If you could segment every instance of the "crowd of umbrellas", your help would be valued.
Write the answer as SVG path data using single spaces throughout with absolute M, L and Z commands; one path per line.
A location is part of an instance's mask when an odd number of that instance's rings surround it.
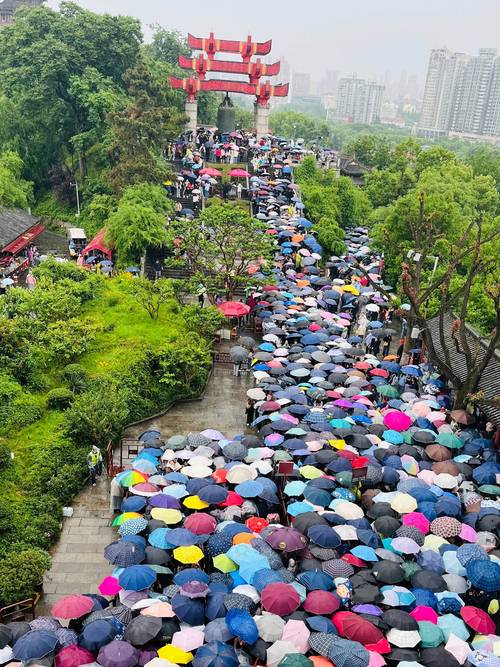
M 68 667 L 97 663 L 103 667 L 168 667 L 191 664 L 195 667 L 236 667 L 250 663 L 275 667 L 380 667 L 386 664 L 404 667 L 498 667 L 500 663 L 499 609 L 500 557 L 499 465 L 493 455 L 491 440 L 478 430 L 467 413 L 452 413 L 444 379 L 417 365 L 403 366 L 392 356 L 383 359 L 365 352 L 362 341 L 349 339 L 354 313 L 377 313 L 385 304 L 376 291 L 358 281 L 355 258 L 376 275 L 377 258 L 370 249 L 365 229 L 348 233 L 346 256 L 334 259 L 343 278 L 325 279 L 317 266 L 322 253 L 306 218 L 286 217 L 277 198 L 296 197 L 296 188 L 275 189 L 263 180 L 262 215 L 277 243 L 274 281 L 263 288 L 256 314 L 263 324 L 263 341 L 259 346 L 249 337 L 239 340 L 243 349 L 255 351 L 251 369 L 256 385 L 247 391 L 257 410 L 253 433 L 229 439 L 215 429 L 163 438 L 159 431 L 149 430 L 139 436 L 143 446 L 130 467 L 115 478 L 125 491 L 120 514 L 114 519 L 118 537 L 103 552 L 115 569 L 99 585 L 100 595 L 74 595 L 60 598 L 49 617 L 0 626 L 0 660 Z

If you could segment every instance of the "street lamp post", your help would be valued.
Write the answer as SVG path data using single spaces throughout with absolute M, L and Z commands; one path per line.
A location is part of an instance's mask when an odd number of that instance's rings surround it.
M 79 188 L 78 183 L 75 178 L 75 182 L 70 182 L 70 186 L 75 188 L 76 192 L 77 208 L 77 212 L 76 217 L 80 217 L 80 207 Z

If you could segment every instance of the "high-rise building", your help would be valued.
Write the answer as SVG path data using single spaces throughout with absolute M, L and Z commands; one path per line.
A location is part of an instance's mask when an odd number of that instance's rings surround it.
M 22 6 L 40 6 L 45 0 L 0 0 L 0 27 L 12 24 L 14 20 L 14 14 L 16 10 Z
M 305 97 L 309 96 L 311 93 L 311 74 L 309 73 L 294 72 L 292 76 L 292 84 L 291 88 L 292 98 Z
M 341 78 L 338 85 L 337 101 L 336 110 L 334 115 L 336 119 L 346 122 L 355 123 L 371 124 L 379 121 L 384 90 L 384 86 L 376 83 L 369 82 L 354 75 L 353 76 Z
M 320 95 L 331 95 L 336 93 L 338 85 L 339 76 L 339 72 L 336 70 L 327 70 L 324 77 L 320 81 L 318 87 L 318 91 Z
M 419 126 L 419 133 L 428 136 L 445 136 L 449 133 L 472 136 L 500 136 L 497 119 L 498 115 L 500 75 L 500 60 L 495 49 L 480 49 L 477 57 L 444 49 L 432 50 L 429 62 L 421 116 Z

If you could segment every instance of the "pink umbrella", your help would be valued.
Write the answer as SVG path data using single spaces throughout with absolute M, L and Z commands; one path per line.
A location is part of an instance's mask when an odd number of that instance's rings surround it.
M 100 593 L 105 596 L 113 596 L 117 595 L 122 588 L 119 584 L 117 579 L 110 576 L 106 576 L 103 580 L 98 586 Z
M 215 531 L 217 524 L 216 519 L 208 514 L 201 512 L 197 512 L 187 517 L 184 522 L 184 527 L 197 535 L 209 534 Z
M 72 644 L 61 649 L 55 656 L 55 667 L 80 667 L 81 665 L 94 663 L 95 659 L 95 655 L 86 649 L 75 644 Z
M 299 620 L 289 620 L 285 625 L 283 632 L 282 639 L 284 641 L 290 641 L 296 648 L 299 653 L 305 654 L 309 649 L 309 642 L 310 632 L 304 622 Z
M 411 426 L 412 422 L 410 417 L 404 413 L 397 411 L 393 411 L 388 413 L 384 417 L 384 424 L 389 428 L 393 430 L 399 431 L 403 431 L 407 429 Z
M 387 664 L 384 658 L 380 654 L 373 651 L 369 651 L 369 660 L 368 667 L 382 667 Z
M 218 177 L 222 176 L 222 172 L 214 168 L 210 167 L 206 168 L 204 168 L 199 171 L 200 175 L 207 175 L 213 177 Z
M 218 309 L 227 317 L 241 317 L 249 314 L 250 310 L 249 306 L 243 303 L 234 301 L 227 301 L 219 304 Z
M 419 529 L 422 533 L 427 534 L 429 530 L 430 524 L 429 520 L 427 519 L 425 515 L 419 512 L 412 512 L 403 516 L 402 521 L 404 525 L 408 525 L 413 526 Z
M 476 543 L 478 538 L 476 530 L 463 522 L 459 537 L 465 541 L 472 543 Z
M 51 612 L 55 618 L 70 619 L 74 619 L 79 618 L 89 613 L 92 609 L 94 605 L 94 601 L 89 597 L 82 595 L 69 595 L 63 597 L 52 607 Z
M 187 652 L 193 651 L 203 645 L 204 641 L 204 633 L 199 630 L 192 628 L 187 628 L 173 634 L 171 644 Z
M 436 625 L 438 620 L 438 615 L 432 607 L 424 606 L 416 606 L 409 614 L 418 622 L 428 622 L 432 623 Z
M 229 173 L 230 178 L 231 177 L 242 178 L 247 178 L 251 175 L 247 171 L 242 169 L 236 168 L 237 169 L 232 169 Z
M 159 601 L 140 611 L 142 615 L 157 617 L 162 618 L 171 618 L 175 617 L 175 613 L 172 609 L 171 605 L 166 602 Z
M 263 589 L 261 597 L 262 606 L 265 610 L 280 616 L 285 616 L 294 612 L 300 606 L 300 598 L 298 592 L 290 585 L 283 583 L 274 583 L 267 586 Z

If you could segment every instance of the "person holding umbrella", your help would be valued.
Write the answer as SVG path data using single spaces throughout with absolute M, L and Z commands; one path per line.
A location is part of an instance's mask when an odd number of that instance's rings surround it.
M 247 427 L 251 427 L 252 424 L 255 418 L 256 409 L 255 406 L 255 401 L 249 398 L 247 401 L 246 406 L 245 415 L 246 413 L 246 423 Z

